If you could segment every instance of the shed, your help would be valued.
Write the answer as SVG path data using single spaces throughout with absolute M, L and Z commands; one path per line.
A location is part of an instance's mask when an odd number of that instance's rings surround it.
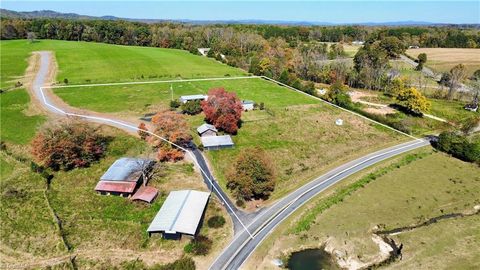
M 242 107 L 244 111 L 249 111 L 254 109 L 254 106 L 255 102 L 250 100 L 242 100 Z
M 150 170 L 154 162 L 153 160 L 136 158 L 130 158 L 124 157 L 116 160 L 102 176 L 94 189 L 102 195 L 118 195 L 128 197 L 133 193 L 138 185 L 142 183 L 143 170 Z
M 203 56 L 207 56 L 209 51 L 210 51 L 210 48 L 199 48 L 197 49 L 199 53 Z
M 230 136 L 228 135 L 225 135 L 221 136 L 209 136 L 201 137 L 201 140 L 204 147 L 204 149 L 211 150 L 217 150 L 223 148 L 230 148 L 234 146 L 234 144 Z
M 205 124 L 203 124 L 197 128 L 197 131 L 199 135 L 203 137 L 204 136 L 216 136 L 218 131 L 213 125 L 204 123 Z
M 204 192 L 193 190 L 180 190 L 176 191 L 172 191 L 168 196 L 147 230 L 149 236 L 154 233 L 162 233 L 163 238 L 172 239 L 178 239 L 185 235 L 192 237 L 195 237 L 199 230 L 210 195 L 208 192 Z
M 150 203 L 156 198 L 158 194 L 158 190 L 156 188 L 148 186 L 141 186 L 135 193 L 131 198 L 131 200 L 139 200 L 144 201 L 148 203 Z
M 179 99 L 179 100 L 181 103 L 185 103 L 189 101 L 203 100 L 207 100 L 208 98 L 208 96 L 207 95 L 203 95 L 199 94 L 200 95 L 189 95 L 181 96 Z

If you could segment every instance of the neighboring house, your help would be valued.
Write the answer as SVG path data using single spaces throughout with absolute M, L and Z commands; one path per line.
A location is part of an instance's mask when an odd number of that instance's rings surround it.
M 148 228 L 147 231 L 150 237 L 154 233 L 161 233 L 163 238 L 170 239 L 179 239 L 184 235 L 194 238 L 198 233 L 210 195 L 208 192 L 204 192 L 192 190 L 171 191 L 164 203 Z
M 249 111 L 254 109 L 254 106 L 255 102 L 253 101 L 247 100 L 243 100 L 242 103 L 242 107 L 244 111 Z
M 116 195 L 126 197 L 130 197 L 143 182 L 143 170 L 150 170 L 155 162 L 151 160 L 135 158 L 120 158 L 113 163 L 100 179 L 94 190 L 103 195 Z
M 184 96 L 181 96 L 179 99 L 179 100 L 181 103 L 185 103 L 189 101 L 203 100 L 207 100 L 208 98 L 208 96 L 206 95 L 188 95 Z
M 213 125 L 205 123 L 198 127 L 197 130 L 198 134 L 202 137 L 207 136 L 216 136 L 218 131 Z
M 207 136 L 201 137 L 201 140 L 205 150 L 216 150 L 224 148 L 231 148 L 235 145 L 234 144 L 230 136 L 228 135 L 225 135 L 221 136 Z
M 210 50 L 210 48 L 198 48 L 199 53 L 203 56 L 207 56 L 207 55 Z
M 421 47 L 414 45 L 413 46 L 409 46 L 408 49 L 418 49 Z

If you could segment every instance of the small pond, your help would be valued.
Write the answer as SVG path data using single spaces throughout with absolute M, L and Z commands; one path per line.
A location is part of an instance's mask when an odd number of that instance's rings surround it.
M 287 263 L 287 268 L 291 270 L 319 270 L 323 269 L 328 270 L 339 270 L 340 268 L 334 261 L 331 255 L 322 249 L 306 249 L 296 252 L 292 253 Z

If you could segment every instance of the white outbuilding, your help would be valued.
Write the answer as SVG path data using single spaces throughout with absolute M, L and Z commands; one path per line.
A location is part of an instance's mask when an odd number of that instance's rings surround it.
M 164 239 L 180 239 L 184 235 L 194 238 L 198 233 L 210 195 L 208 192 L 204 192 L 193 190 L 179 190 L 170 192 L 170 193 L 150 225 L 147 230 L 149 236 L 154 233 L 161 233 Z
M 203 95 L 199 94 L 197 95 L 189 95 L 181 96 L 179 99 L 179 100 L 181 103 L 185 103 L 189 101 L 204 100 L 208 100 L 208 96 L 207 95 Z
M 232 138 L 228 135 L 223 135 L 221 136 L 207 136 L 201 137 L 201 140 L 205 150 L 216 150 L 224 148 L 232 148 L 234 145 Z

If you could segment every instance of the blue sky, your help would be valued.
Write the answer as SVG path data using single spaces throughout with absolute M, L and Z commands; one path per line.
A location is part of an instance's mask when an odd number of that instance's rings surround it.
M 47 9 L 62 12 L 71 12 L 86 15 L 99 16 L 108 15 L 131 18 L 166 19 L 217 20 L 237 20 L 250 19 L 296 21 L 304 21 L 342 23 L 411 21 L 423 21 L 441 23 L 480 23 L 480 1 L 381 1 L 306 1 L 302 2 L 294 1 L 161 1 L 75 1 L 16 1 L 9 0 L 0 2 L 0 7 L 20 11 L 43 10 Z

